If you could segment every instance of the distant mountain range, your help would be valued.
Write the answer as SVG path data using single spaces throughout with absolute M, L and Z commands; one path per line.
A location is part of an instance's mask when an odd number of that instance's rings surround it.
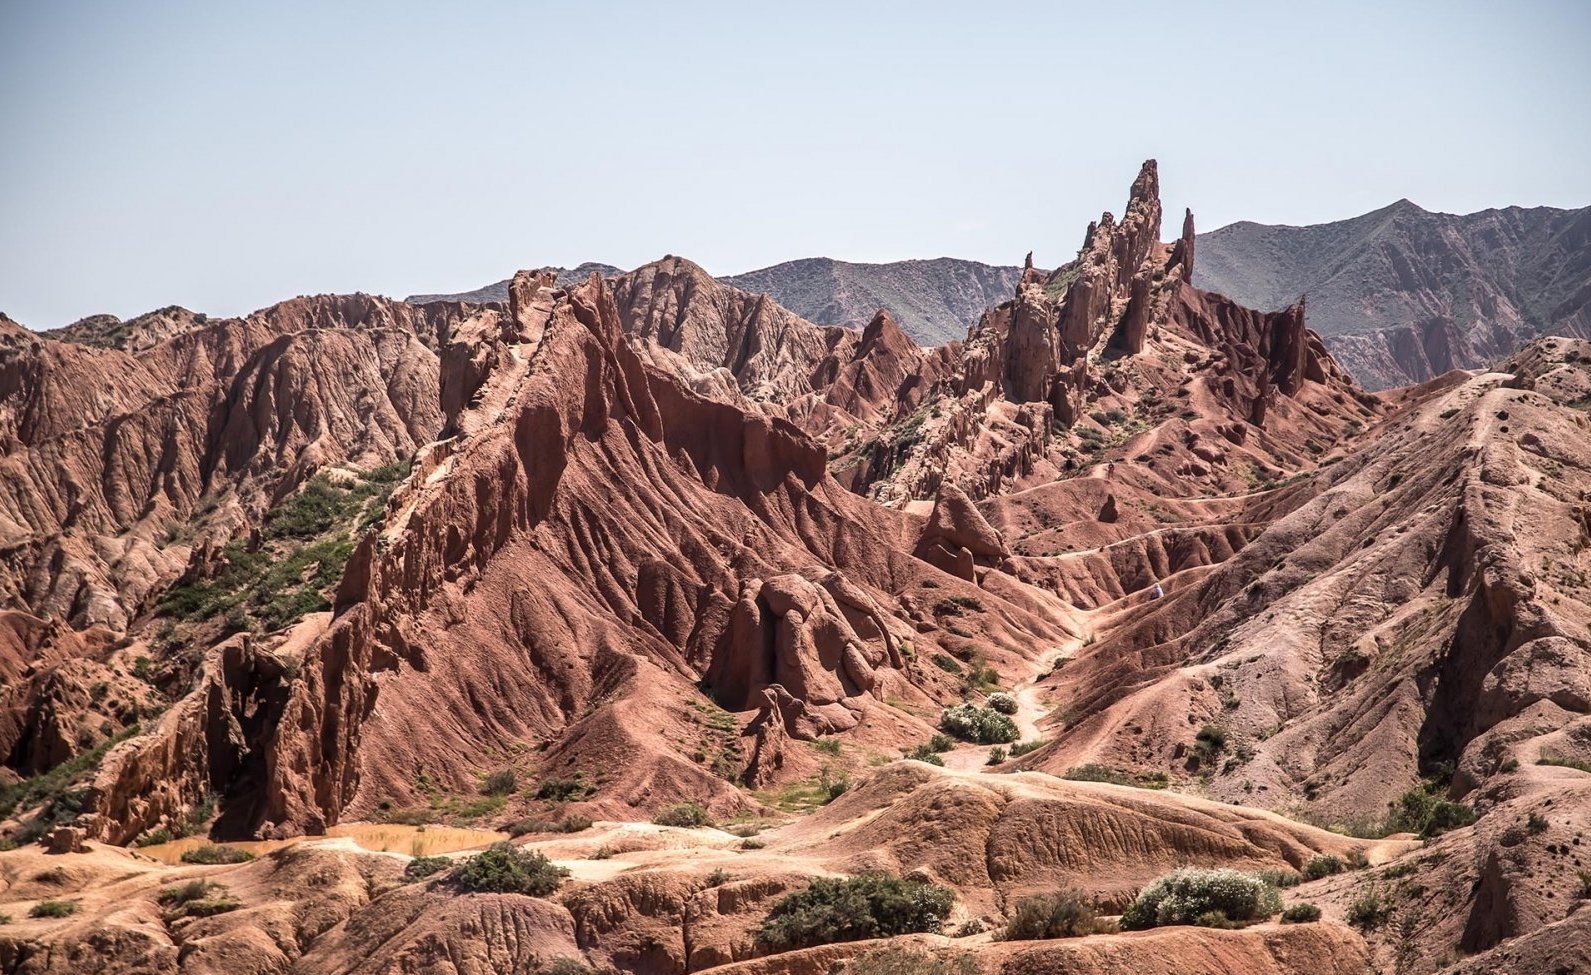
M 879 308 L 888 308 L 909 335 L 923 345 L 936 345 L 963 338 L 985 309 L 1012 297 L 1021 274 L 1021 267 L 987 265 L 980 262 L 950 258 L 902 261 L 884 264 L 859 264 L 824 258 L 812 258 L 788 262 L 721 279 L 742 290 L 768 294 L 797 314 L 819 324 L 865 325 Z
M 1349 220 L 1302 227 L 1239 222 L 1198 237 L 1198 285 L 1259 309 L 1278 310 L 1307 294 L 1307 325 L 1323 336 L 1334 355 L 1368 388 L 1381 389 L 1422 381 L 1455 368 L 1478 369 L 1505 357 L 1539 334 L 1591 337 L 1591 209 L 1510 208 L 1459 215 L 1433 213 L 1404 200 Z M 810 257 L 718 279 L 742 291 L 770 294 L 779 304 L 812 322 L 860 327 L 880 308 L 889 308 L 904 331 L 923 346 L 964 338 L 985 309 L 1013 296 L 1022 269 L 951 258 L 864 264 Z M 460 294 L 410 296 L 409 302 L 507 300 L 507 280 Z M 586 277 L 593 271 L 612 278 L 621 269 L 588 262 L 560 273 L 561 284 Z
M 504 302 L 508 300 L 510 279 L 504 279 L 467 292 L 410 295 L 403 300 L 410 303 L 421 304 L 443 301 L 459 301 L 476 303 L 493 302 Z M 594 271 L 606 279 L 623 272 L 618 267 L 594 262 L 585 262 L 571 269 L 550 268 L 557 272 L 558 285 L 568 285 L 588 277 Z
M 863 326 L 882 308 L 888 308 L 908 335 L 920 344 L 932 346 L 963 338 L 985 309 L 1011 297 L 1021 272 L 1020 267 L 987 265 L 976 261 L 947 258 L 902 261 L 883 264 L 858 264 L 826 258 L 807 258 L 718 279 L 746 292 L 770 294 L 780 305 L 817 324 Z M 469 292 L 410 296 L 406 301 L 418 303 L 448 300 L 473 301 L 506 301 L 508 292 L 507 279 Z M 586 277 L 593 271 L 611 278 L 621 270 L 605 264 L 585 263 L 571 270 L 558 269 L 560 284 Z
M 1307 293 L 1307 324 L 1325 338 L 1333 354 L 1368 387 L 1385 388 L 1421 381 L 1455 368 L 1479 368 L 1505 357 L 1539 334 L 1591 337 L 1591 207 L 1574 210 L 1511 207 L 1457 215 L 1430 212 L 1405 199 L 1353 219 L 1304 227 L 1237 223 L 1198 237 L 1197 284 L 1263 310 L 1279 309 Z

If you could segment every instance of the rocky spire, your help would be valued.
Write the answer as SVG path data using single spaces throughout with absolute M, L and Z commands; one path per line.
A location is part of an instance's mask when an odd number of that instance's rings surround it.
M 1024 285 L 1033 284 L 1043 284 L 1045 276 L 1034 267 L 1032 250 L 1026 256 L 1021 277 L 1019 281 L 1018 290 Z
M 1195 232 L 1193 215 L 1190 209 L 1186 209 L 1181 236 L 1174 245 L 1168 265 L 1168 270 L 1172 267 L 1182 267 L 1183 281 L 1192 282 L 1195 250 Z
M 1131 189 L 1127 206 L 1112 242 L 1112 251 L 1116 263 L 1115 284 L 1117 288 L 1125 288 L 1144 262 L 1159 239 L 1162 217 L 1156 160 L 1145 161 Z

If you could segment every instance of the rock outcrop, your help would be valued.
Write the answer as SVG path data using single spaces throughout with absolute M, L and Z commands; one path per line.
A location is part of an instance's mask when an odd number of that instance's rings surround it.
M 911 418 L 888 425 L 869 444 L 836 462 L 854 486 L 896 503 L 932 496 L 947 477 L 975 500 L 1001 493 L 1013 485 L 1075 470 L 1080 458 L 1055 440 L 1056 427 L 1080 437 L 1084 450 L 1100 447 L 1100 427 L 1127 421 L 1130 407 L 1175 440 L 1178 425 L 1259 429 L 1283 451 L 1301 456 L 1307 439 L 1319 444 L 1339 438 L 1347 422 L 1361 423 L 1375 411 L 1307 329 L 1303 302 L 1277 313 L 1258 312 L 1192 286 L 1194 233 L 1192 212 L 1185 214 L 1182 237 L 1169 247 L 1158 241 L 1161 217 L 1156 163 L 1150 159 L 1135 180 L 1121 221 L 1106 213 L 1089 226 L 1077 258 L 1046 274 L 1028 267 L 1013 299 L 988 311 L 948 369 L 916 385 L 934 391 Z M 1212 465 L 1173 446 L 1179 475 L 1211 488 L 1225 479 Z M 1176 388 L 1181 404 L 1164 399 L 1167 382 L 1185 387 L 1192 381 L 1203 386 L 1203 395 Z M 1165 368 L 1168 357 L 1192 368 Z M 1100 424 L 1099 417 L 1123 417 Z
M 211 524 L 224 535 L 257 518 L 315 471 L 344 463 L 372 467 L 408 457 L 442 427 L 437 350 L 442 336 L 470 313 L 458 306 L 432 305 L 423 310 L 384 299 L 357 295 L 293 299 L 242 319 L 195 322 L 157 343 L 105 347 L 35 337 L 0 350 L 0 585 L 12 606 L 85 626 L 101 623 L 121 630 L 181 573 Z
M 277 721 L 250 756 L 264 762 L 262 789 L 244 803 L 249 830 L 272 834 L 319 831 L 345 812 L 418 802 L 417 775 L 463 789 L 510 741 L 548 740 L 540 769 L 612 768 L 593 799 L 601 810 L 652 808 L 692 795 L 725 812 L 747 804 L 731 783 L 751 766 L 737 742 L 713 770 L 666 744 L 701 678 L 721 705 L 754 718 L 772 696 L 788 735 L 806 737 L 852 729 L 885 692 L 923 697 L 942 679 L 907 667 L 894 642 L 914 628 L 897 594 L 933 568 L 910 555 L 911 521 L 879 510 L 827 477 L 823 450 L 786 421 L 699 396 L 651 365 L 623 339 L 622 317 L 605 284 L 595 278 L 567 292 L 547 289 L 532 303 L 548 315 L 535 349 L 508 344 L 493 371 L 452 426 L 466 433 L 434 446 L 393 506 L 398 512 L 351 559 L 329 630 L 309 648 Z M 1056 638 L 1057 625 L 1025 606 L 1010 606 L 1007 624 L 1036 641 Z M 649 760 L 614 763 L 604 755 L 637 750 Z

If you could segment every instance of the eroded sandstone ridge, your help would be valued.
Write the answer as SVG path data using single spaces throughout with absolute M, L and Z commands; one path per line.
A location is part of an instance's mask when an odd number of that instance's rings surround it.
M 836 466 L 852 484 L 890 502 L 930 497 L 946 479 L 976 499 L 999 494 L 1018 480 L 1049 481 L 1079 471 L 1106 442 L 1130 438 L 1154 459 L 1148 466 L 1158 492 L 1183 495 L 1229 489 L 1257 469 L 1269 472 L 1307 467 L 1306 450 L 1320 450 L 1380 411 L 1331 360 L 1318 338 L 1306 329 L 1303 303 L 1273 314 L 1253 311 L 1190 284 L 1195 254 L 1194 216 L 1185 214 L 1180 237 L 1170 246 L 1160 243 L 1161 212 L 1156 163 L 1150 160 L 1134 182 L 1120 222 L 1108 212 L 1089 227 L 1076 259 L 1045 275 L 1029 265 L 1013 299 L 988 311 L 963 347 L 950 350 L 956 361 L 938 391 L 869 438 L 852 437 Z

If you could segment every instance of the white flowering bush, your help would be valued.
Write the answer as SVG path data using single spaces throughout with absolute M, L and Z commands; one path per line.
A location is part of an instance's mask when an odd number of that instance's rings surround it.
M 980 707 L 967 702 L 942 710 L 940 726 L 944 731 L 960 739 L 981 744 L 992 744 L 1014 742 L 1019 736 L 1019 730 L 1010 718 L 990 707 Z
M 1143 929 L 1166 925 L 1256 921 L 1275 915 L 1281 910 L 1280 893 L 1260 877 L 1230 869 L 1184 868 L 1156 879 L 1143 889 L 1122 915 L 1121 926 L 1127 929 Z
M 1015 697 L 1009 693 L 997 691 L 988 695 L 986 702 L 987 706 L 1005 715 L 1014 715 L 1018 709 L 1018 703 Z

